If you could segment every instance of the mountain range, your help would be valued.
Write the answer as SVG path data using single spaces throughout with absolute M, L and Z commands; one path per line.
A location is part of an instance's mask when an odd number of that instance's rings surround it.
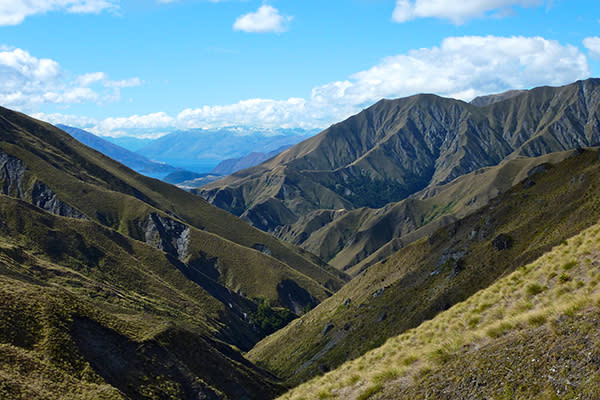
M 175 166 L 200 173 L 210 172 L 220 161 L 244 157 L 253 152 L 269 153 L 283 146 L 289 146 L 297 143 L 313 135 L 315 132 L 296 129 L 285 129 L 265 132 L 252 130 L 245 128 L 233 128 L 229 129 L 214 129 L 210 130 L 196 129 L 172 132 L 155 140 L 136 151 L 138 153 L 150 159 L 168 163 Z
M 162 177 L 177 170 L 177 168 L 167 164 L 153 161 L 137 153 L 133 152 L 91 133 L 79 128 L 58 124 L 57 127 L 68 133 L 82 143 L 128 166 L 136 171 L 145 175 L 157 177 Z
M 396 100 L 383 100 L 358 114 L 289 149 L 263 164 L 238 172 L 202 187 L 195 192 L 213 204 L 230 212 L 259 228 L 307 248 L 342 269 L 352 268 L 390 241 L 399 239 L 438 217 L 460 211 L 457 199 L 446 197 L 444 202 L 429 201 L 429 209 L 414 205 L 414 199 L 431 198 L 437 187 L 443 186 L 463 175 L 521 157 L 532 157 L 600 143 L 600 79 L 589 79 L 559 88 L 545 87 L 512 93 L 508 96 L 492 96 L 487 105 L 480 106 L 432 95 L 419 95 Z M 371 227 L 377 231 L 377 235 L 366 233 L 375 243 L 357 248 L 355 243 Z M 399 207 L 412 207 L 411 213 L 397 212 Z M 406 199 L 404 205 L 391 205 Z M 339 253 L 346 250 L 346 255 L 335 258 Z
M 190 192 L 142 175 L 76 140 L 63 130 L 0 107 L 0 398 L 199 399 L 313 399 L 594 398 L 600 389 L 599 336 L 600 322 L 600 80 L 591 79 L 556 88 L 544 87 L 481 97 L 470 103 L 426 94 L 381 102 L 258 164 Z M 195 177 L 184 171 L 174 171 L 173 180 Z

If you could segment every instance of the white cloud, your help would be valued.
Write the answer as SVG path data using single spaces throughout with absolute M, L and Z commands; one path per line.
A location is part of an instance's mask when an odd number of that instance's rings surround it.
M 96 72 L 92 73 L 87 73 L 82 75 L 77 78 L 77 82 L 80 86 L 85 87 L 89 86 L 92 84 L 106 79 L 106 74 L 102 72 Z
M 577 47 L 538 37 L 520 37 L 470 36 L 446 38 L 438 47 L 413 50 L 406 53 L 386 58 L 376 65 L 366 70 L 355 73 L 346 79 L 313 88 L 310 97 L 283 100 L 263 99 L 250 99 L 227 105 L 208 106 L 185 109 L 175 116 L 160 112 L 141 116 L 137 115 L 121 118 L 112 118 L 95 122 L 89 126 L 93 132 L 107 136 L 159 134 L 175 129 L 212 128 L 239 125 L 273 128 L 282 127 L 321 128 L 345 118 L 383 98 L 395 98 L 426 92 L 465 100 L 469 100 L 479 95 L 544 85 L 561 85 L 588 77 L 590 73 L 587 58 Z
M 74 79 L 67 79 L 60 66 L 56 61 L 44 58 L 36 58 L 26 51 L 18 48 L 12 49 L 2 46 L 0 53 L 0 102 L 2 106 L 18 109 L 24 111 L 30 111 L 43 104 L 59 104 L 64 105 L 87 102 L 98 102 L 115 101 L 119 99 L 121 88 L 141 85 L 142 81 L 138 78 L 133 78 L 117 81 L 110 80 L 106 74 L 102 72 L 87 73 L 79 76 Z M 100 87 L 91 88 L 95 85 Z
M 397 0 L 395 8 L 393 12 L 392 19 L 397 22 L 404 22 L 418 18 L 431 17 L 450 20 L 456 24 L 460 24 L 471 18 L 480 17 L 491 11 L 495 11 L 500 15 L 504 15 L 511 12 L 514 6 L 530 7 L 542 4 L 544 0 L 463 0 L 459 1 L 451 0 Z
M 24 0 L 0 0 L 0 25 L 16 25 L 21 23 L 28 16 L 54 11 L 63 10 L 69 13 L 76 13 L 80 14 L 87 13 L 99 13 L 105 10 L 114 10 L 118 8 L 119 0 Z
M 331 101 L 351 105 L 365 105 L 384 97 L 399 97 L 421 92 L 427 92 L 467 100 L 475 96 L 517 88 L 525 88 L 542 85 L 562 85 L 590 75 L 586 56 L 577 47 L 538 37 L 529 38 L 525 37 L 468 36 L 446 38 L 439 47 L 427 48 L 410 51 L 406 54 L 389 57 L 370 69 L 353 74 L 350 80 L 332 83 L 313 89 L 313 99 L 326 102 Z
M 256 33 L 277 32 L 283 32 L 287 30 L 287 23 L 293 18 L 280 15 L 278 10 L 271 6 L 267 5 L 263 5 L 255 12 L 243 15 L 237 18 L 233 25 L 233 30 Z
M 590 53 L 593 57 L 600 58 L 600 37 L 595 36 L 597 37 L 589 37 L 584 39 L 583 42 L 584 46 L 590 51 Z

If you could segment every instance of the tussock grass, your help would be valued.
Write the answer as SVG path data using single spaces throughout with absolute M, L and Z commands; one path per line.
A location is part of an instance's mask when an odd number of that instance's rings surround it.
M 490 341 L 498 340 L 510 332 L 551 325 L 565 317 L 574 317 L 589 305 L 600 306 L 600 287 L 597 279 L 600 256 L 600 224 L 596 224 L 561 244 L 532 263 L 523 266 L 494 284 L 417 327 L 389 340 L 382 346 L 369 352 L 362 357 L 346 363 L 340 368 L 299 386 L 284 395 L 280 399 L 310 398 L 316 389 L 341 399 L 364 399 L 373 398 L 389 384 L 398 379 L 419 379 L 440 368 L 454 357 L 460 357 L 461 349 L 483 345 Z M 349 374 L 355 377 L 349 389 L 341 375 Z M 507 393 L 512 396 L 521 388 L 506 386 Z M 559 275 L 554 272 L 558 269 L 564 271 Z M 551 394 L 545 389 L 541 393 Z

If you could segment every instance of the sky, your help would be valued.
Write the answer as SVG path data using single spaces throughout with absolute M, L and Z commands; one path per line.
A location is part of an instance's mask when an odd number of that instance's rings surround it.
M 479 95 L 546 85 L 559 86 L 590 77 L 600 77 L 600 0 L 267 0 L 0 0 L 0 105 L 27 113 L 43 120 L 80 127 L 103 136 L 156 137 L 177 129 L 213 128 L 243 126 L 258 129 L 288 128 L 321 129 L 340 121 L 383 98 L 396 98 L 426 92 L 468 101 Z

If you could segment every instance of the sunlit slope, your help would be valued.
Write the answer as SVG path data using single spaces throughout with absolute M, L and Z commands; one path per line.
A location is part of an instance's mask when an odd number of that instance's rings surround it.
M 526 180 L 500 195 L 480 210 L 437 231 L 427 238 L 421 239 L 403 248 L 387 259 L 372 266 L 354 279 L 332 297 L 298 320 L 263 340 L 248 354 L 249 358 L 291 382 L 296 383 L 334 368 L 346 361 L 360 356 L 369 350 L 380 345 L 386 340 L 418 325 L 493 283 L 499 278 L 524 264 L 532 261 L 579 230 L 594 224 L 600 217 L 600 202 L 599 198 L 600 164 L 597 150 L 587 150 L 531 177 L 535 185 Z
M 537 157 L 521 157 L 504 161 L 496 166 L 484 168 L 462 176 L 446 184 L 432 186 L 412 195 L 407 199 L 394 203 L 390 203 L 379 209 L 363 208 L 347 211 L 337 211 L 321 210 L 310 213 L 291 226 L 287 232 L 282 231 L 277 234 L 285 240 L 298 245 L 318 255 L 332 265 L 350 274 L 355 275 L 410 243 L 434 232 L 441 227 L 453 222 L 484 206 L 493 198 L 537 172 L 548 168 L 574 154 L 577 150 L 564 151 Z
M 460 398 L 541 399 L 595 398 L 600 391 L 600 268 L 600 225 L 596 224 L 557 246 L 532 263 L 523 265 L 490 286 L 417 327 L 387 341 L 383 345 L 323 376 L 298 387 L 282 397 L 286 399 L 338 398 L 343 399 L 455 399 Z

